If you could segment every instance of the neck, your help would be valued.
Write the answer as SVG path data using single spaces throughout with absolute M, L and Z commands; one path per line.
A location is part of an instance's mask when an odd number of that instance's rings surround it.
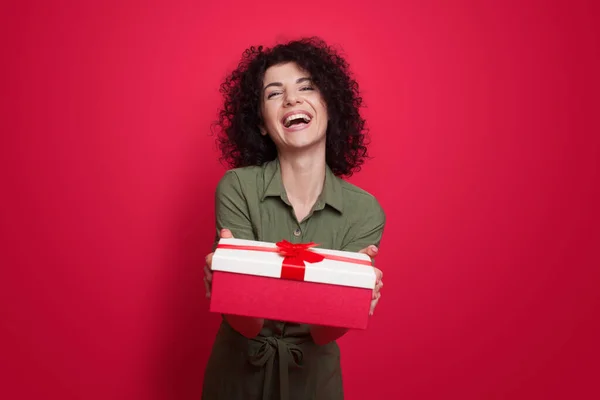
M 294 207 L 298 206 L 303 207 L 312 207 L 321 193 L 324 185 L 326 168 L 325 153 L 323 148 L 323 151 L 313 151 L 300 154 L 279 154 L 279 160 L 281 168 L 282 179 L 288 198 Z

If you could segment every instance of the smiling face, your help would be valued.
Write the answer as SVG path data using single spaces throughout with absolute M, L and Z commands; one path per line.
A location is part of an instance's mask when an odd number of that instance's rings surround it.
M 325 136 L 328 118 L 326 105 L 319 91 L 312 82 L 309 74 L 301 69 L 293 62 L 273 66 L 267 69 L 264 79 L 261 106 L 261 110 L 264 124 L 261 128 L 261 133 L 269 135 L 279 151 L 288 151 L 319 146 L 325 147 Z

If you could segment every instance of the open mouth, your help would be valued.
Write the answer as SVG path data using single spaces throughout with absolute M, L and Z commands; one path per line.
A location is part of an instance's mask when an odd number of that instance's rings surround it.
M 296 126 L 305 125 L 309 124 L 312 119 L 313 118 L 309 115 L 304 113 L 296 113 L 289 115 L 283 119 L 282 123 L 283 123 L 284 127 L 288 128 Z

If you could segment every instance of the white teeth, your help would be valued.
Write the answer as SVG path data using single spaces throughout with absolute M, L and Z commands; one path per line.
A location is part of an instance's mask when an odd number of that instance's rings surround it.
M 305 122 L 306 123 L 310 122 L 311 118 L 306 114 L 300 113 L 296 114 L 293 114 L 287 117 L 284 121 L 284 125 L 287 127 L 289 127 L 292 121 L 296 119 L 302 118 Z

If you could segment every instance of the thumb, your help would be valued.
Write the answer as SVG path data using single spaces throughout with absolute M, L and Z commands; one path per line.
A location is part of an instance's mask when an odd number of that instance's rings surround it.
M 233 238 L 233 236 L 230 230 L 228 229 L 221 229 L 220 234 L 220 238 Z
M 370 257 L 374 257 L 376 256 L 378 252 L 378 248 L 376 246 L 372 245 L 360 250 L 359 253 L 361 253 L 369 255 Z

